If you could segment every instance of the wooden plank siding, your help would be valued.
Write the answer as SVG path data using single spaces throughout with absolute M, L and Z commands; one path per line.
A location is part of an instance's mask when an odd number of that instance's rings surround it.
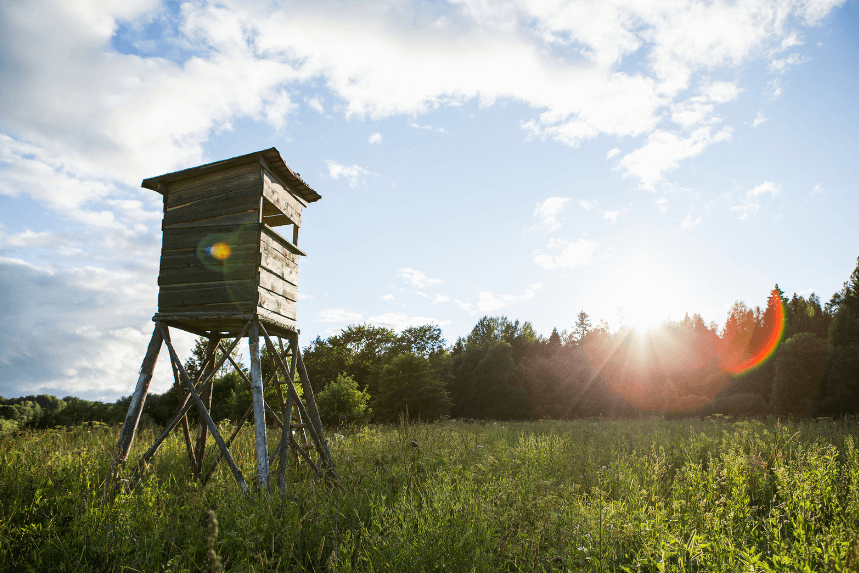
M 267 199 L 293 222 L 296 226 L 301 227 L 301 214 L 303 205 L 302 201 L 281 184 L 269 171 L 263 169 L 263 196 Z
M 258 161 L 237 165 L 233 164 L 220 171 L 205 170 L 202 174 L 169 179 L 170 175 L 144 181 L 145 186 L 155 189 L 164 195 L 163 241 L 158 282 L 159 287 L 157 320 L 166 320 L 202 332 L 219 329 L 231 331 L 240 329 L 246 321 L 256 316 L 272 327 L 271 332 L 296 332 L 298 288 L 298 258 L 306 253 L 261 221 L 273 224 L 295 224 L 296 235 L 307 200 L 298 193 L 260 157 Z M 229 256 L 219 261 L 208 247 L 221 242 L 229 247 Z

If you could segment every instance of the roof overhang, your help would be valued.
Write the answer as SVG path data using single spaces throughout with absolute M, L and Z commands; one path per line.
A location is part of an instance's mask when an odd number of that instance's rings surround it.
M 289 189 L 301 197 L 305 202 L 310 203 L 318 200 L 322 197 L 309 186 L 287 166 L 276 148 L 272 147 L 268 149 L 232 158 L 158 176 L 142 180 L 142 187 L 164 194 L 164 184 L 170 182 L 191 178 L 229 168 L 256 162 L 274 171 L 287 185 Z

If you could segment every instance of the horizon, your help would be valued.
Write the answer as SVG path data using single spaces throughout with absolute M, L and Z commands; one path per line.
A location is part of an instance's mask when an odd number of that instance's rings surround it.
M 0 5 L 0 77 L 5 87 L 0 97 L 0 396 L 51 394 L 111 400 L 131 393 L 154 324 L 160 244 L 161 196 L 139 186 L 142 179 L 272 147 L 322 198 L 303 213 L 298 316 L 302 347 L 361 322 L 394 329 L 436 323 L 450 346 L 484 315 L 529 321 L 540 336 L 572 328 L 580 309 L 615 332 L 624 325 L 644 331 L 688 314 L 722 326 L 734 301 L 763 308 L 776 283 L 788 296 L 817 294 L 824 305 L 850 276 L 859 254 L 859 205 L 855 190 L 855 87 L 859 82 L 859 7 L 844 2 L 773 2 L 752 6 L 691 2 L 665 7 L 616 2 L 583 9 L 575 4 L 387 2 L 331 7 L 324 3 L 164 2 L 145 0 L 89 8 L 64 0 Z M 172 384 L 169 361 L 161 354 L 151 391 L 162 392 Z M 196 336 L 176 334 L 177 351 L 185 359 Z

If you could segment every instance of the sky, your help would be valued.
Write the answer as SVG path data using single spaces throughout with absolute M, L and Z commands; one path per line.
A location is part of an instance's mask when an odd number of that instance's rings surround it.
M 597 323 L 646 329 L 693 312 L 722 326 L 733 301 L 763 306 L 772 287 L 828 300 L 854 270 L 859 253 L 856 136 L 859 131 L 859 4 L 825 0 L 620 2 L 483 0 L 334 2 L 98 0 L 6 0 L 0 4 L 0 395 L 7 397 L 44 393 L 110 401 L 131 393 L 153 328 L 160 249 L 161 195 L 139 187 L 142 179 L 275 146 L 289 166 L 322 196 L 302 216 L 298 322 L 301 346 L 361 322 L 395 329 L 436 323 L 450 345 L 485 315 L 530 321 L 541 336 L 571 328 L 582 309 Z M 172 383 L 166 350 L 161 353 L 151 391 L 164 392 Z M 186 357 L 194 336 L 175 333 L 179 353 Z

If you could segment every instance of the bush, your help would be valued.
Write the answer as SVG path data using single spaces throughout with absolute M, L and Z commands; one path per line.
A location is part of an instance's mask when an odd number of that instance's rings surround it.
M 326 388 L 316 396 L 317 405 L 323 424 L 333 426 L 349 424 L 367 424 L 373 411 L 368 407 L 370 396 L 365 390 L 359 389 L 358 384 L 352 377 L 341 373 L 337 376 L 336 380 L 328 384 Z
M 817 407 L 816 415 L 836 416 L 859 413 L 859 343 L 845 346 L 836 347 L 831 350 L 827 364 L 826 382 Z
M 490 342 L 477 347 L 468 349 L 455 357 L 452 390 L 454 405 L 454 416 L 461 417 L 485 419 L 502 419 L 525 418 L 529 415 L 528 394 L 525 388 L 525 371 L 523 366 L 515 364 L 512 346 L 506 342 Z
M 447 416 L 450 410 L 451 402 L 447 392 L 427 359 L 413 354 L 404 354 L 395 358 L 383 368 L 378 380 L 378 394 L 372 404 L 379 420 L 393 422 L 408 408 L 409 416 L 414 419 L 430 421 Z
M 800 333 L 787 340 L 781 348 L 776 359 L 772 403 L 773 413 L 780 415 L 793 415 L 804 416 L 809 414 L 824 378 L 829 350 L 827 343 L 811 333 Z
M 769 407 L 765 399 L 757 393 L 742 393 L 719 397 L 703 409 L 706 414 L 720 414 L 737 417 L 756 416 L 766 415 L 769 411 Z

